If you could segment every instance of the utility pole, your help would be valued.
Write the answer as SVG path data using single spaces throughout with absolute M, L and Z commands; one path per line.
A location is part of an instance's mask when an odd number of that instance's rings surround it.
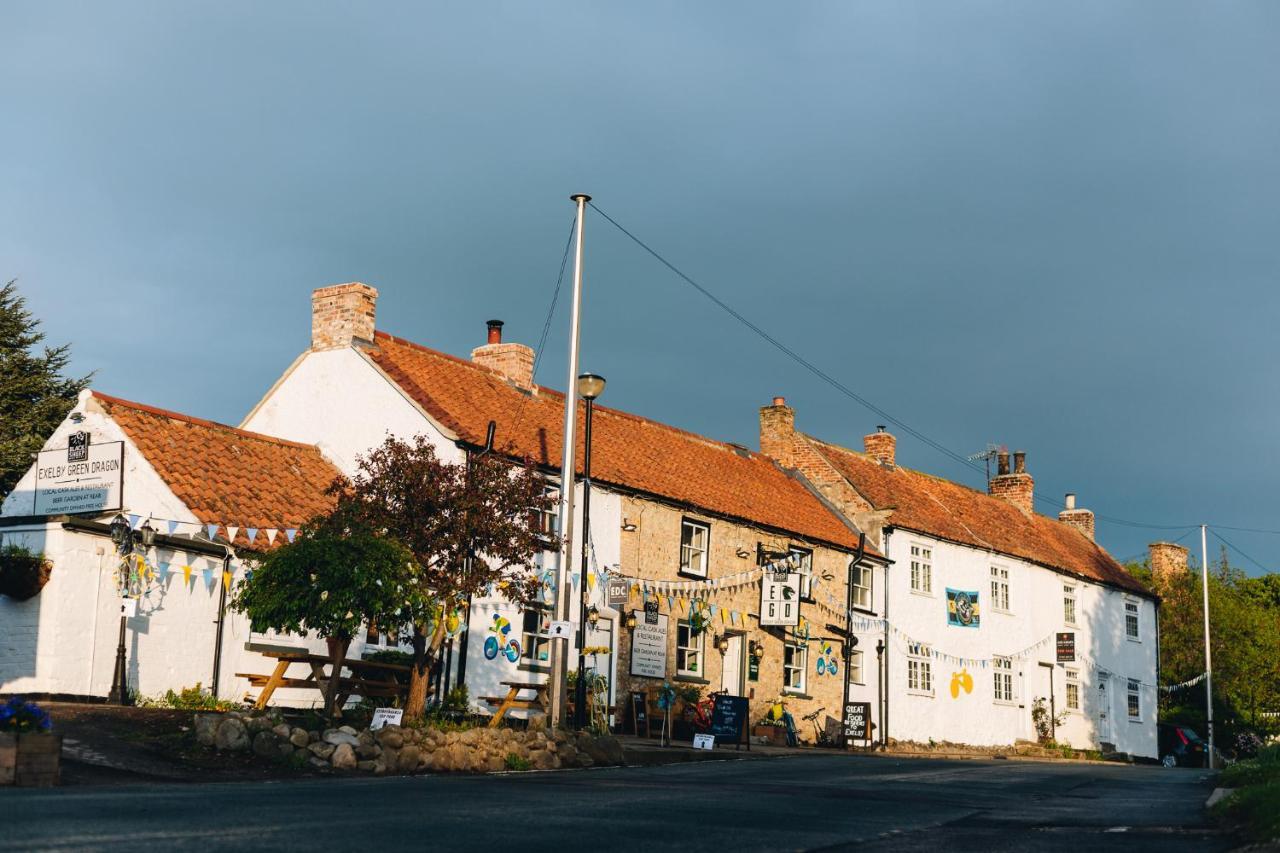
M 1213 714 L 1212 670 L 1211 657 L 1209 599 L 1208 571 L 1206 526 L 1201 524 L 1202 553 L 1202 580 L 1204 623 L 1204 642 L 1206 685 L 1206 710 L 1208 749 L 1208 768 L 1213 770 L 1215 763 L 1215 744 Z
M 575 261 L 570 320 L 568 375 L 564 390 L 565 405 L 561 470 L 561 497 L 559 509 L 559 532 L 561 540 L 556 571 L 556 599 L 554 616 L 557 621 L 568 621 L 570 617 L 571 596 L 569 569 L 571 562 L 574 507 L 574 483 L 576 439 L 577 380 L 578 376 L 581 302 L 583 282 L 583 246 L 585 206 L 592 197 L 579 193 L 569 197 L 577 204 Z M 567 650 L 568 638 L 551 640 L 551 668 L 549 690 L 549 724 L 554 727 L 563 720 L 567 679 Z

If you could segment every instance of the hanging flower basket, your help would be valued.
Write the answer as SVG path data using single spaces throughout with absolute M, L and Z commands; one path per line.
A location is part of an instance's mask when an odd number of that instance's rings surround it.
M 0 547 L 0 593 L 16 600 L 25 601 L 37 595 L 50 579 L 52 564 L 43 554 L 34 552 L 21 545 L 11 543 Z
M 704 632 L 710 625 L 712 620 L 709 608 L 705 602 L 699 599 L 694 601 L 690 608 L 689 623 L 691 633 L 696 636 Z

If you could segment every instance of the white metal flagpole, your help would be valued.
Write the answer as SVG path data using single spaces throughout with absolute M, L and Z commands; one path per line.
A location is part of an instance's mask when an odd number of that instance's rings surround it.
M 561 498 L 559 508 L 559 532 L 561 540 L 556 573 L 556 593 L 554 617 L 558 622 L 570 620 L 571 592 L 569 569 L 571 564 L 575 490 L 574 483 L 576 439 L 577 383 L 578 375 L 581 301 L 583 284 L 583 246 L 585 207 L 591 196 L 576 194 L 570 197 L 577 205 L 575 262 L 570 320 L 568 374 L 564 394 L 565 401 L 561 471 Z M 564 719 L 564 702 L 567 683 L 568 636 L 551 640 L 551 668 L 549 690 L 549 725 L 556 726 Z
M 1207 553 L 1206 526 L 1201 524 L 1202 554 L 1202 576 L 1204 627 L 1204 637 L 1206 700 L 1208 752 L 1208 767 L 1213 770 L 1215 764 L 1215 739 L 1214 735 L 1212 677 L 1209 602 L 1208 567 Z

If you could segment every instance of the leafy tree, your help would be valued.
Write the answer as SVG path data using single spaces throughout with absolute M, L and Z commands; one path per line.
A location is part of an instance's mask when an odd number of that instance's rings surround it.
M 529 568 L 536 554 L 548 546 L 536 523 L 537 513 L 551 506 L 541 478 L 530 463 L 516 464 L 495 454 L 475 453 L 469 463 L 453 464 L 439 459 L 432 445 L 419 435 L 410 443 L 391 437 L 360 460 L 353 481 L 340 480 L 330 489 L 337 497 L 336 516 L 396 539 L 412 552 L 419 568 L 415 594 L 405 602 L 409 618 L 399 624 L 411 627 L 414 661 L 405 717 L 412 719 L 423 716 L 430 670 L 438 659 L 450 622 L 459 618 L 470 597 L 495 587 L 511 601 L 532 601 L 540 584 Z
M 1225 743 L 1232 730 L 1243 725 L 1256 730 L 1270 725 L 1262 713 L 1280 708 L 1280 609 L 1271 604 L 1267 594 L 1274 582 L 1263 578 L 1250 578 L 1229 563 L 1225 548 L 1209 572 L 1209 602 L 1215 717 L 1222 725 L 1220 742 Z M 1203 589 L 1200 570 L 1194 567 L 1183 576 L 1162 581 L 1154 587 L 1162 597 L 1160 612 L 1161 678 L 1165 683 L 1179 683 L 1199 675 L 1204 669 Z M 1203 687 L 1197 687 L 1162 697 L 1165 717 L 1201 722 L 1204 714 Z M 1134 575 L 1150 577 L 1147 567 L 1133 567 Z
M 34 350 L 44 339 L 37 320 L 26 310 L 24 299 L 18 295 L 14 281 L 10 281 L 0 289 L 0 496 L 7 495 L 31 465 L 31 458 L 74 405 L 80 391 L 88 386 L 92 375 L 74 380 L 61 375 L 70 360 L 69 345 L 54 348 L 44 347 L 42 353 Z
M 319 519 L 300 532 L 293 542 L 268 552 L 259 560 L 250 577 L 238 585 L 231 607 L 248 615 L 253 631 L 273 630 L 304 635 L 313 632 L 326 640 L 331 663 L 330 683 L 326 693 L 325 714 L 332 719 L 342 664 L 352 639 L 365 623 L 396 624 L 413 608 L 418 569 L 410 552 L 397 542 L 362 529 L 334 523 L 332 519 Z

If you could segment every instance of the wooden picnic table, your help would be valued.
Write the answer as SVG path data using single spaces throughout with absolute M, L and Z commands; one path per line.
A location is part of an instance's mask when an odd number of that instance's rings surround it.
M 276 689 L 281 687 L 319 690 L 322 698 L 326 697 L 329 686 L 329 675 L 326 671 L 332 660 L 327 656 L 301 651 L 262 650 L 259 654 L 277 661 L 272 674 L 236 673 L 237 677 L 247 678 L 252 686 L 261 687 L 262 691 L 254 704 L 257 709 L 264 709 Z M 410 673 L 410 666 L 362 660 L 344 659 L 340 666 L 351 673 L 340 677 L 334 707 L 339 716 L 348 697 L 355 694 L 364 697 L 397 697 L 407 693 L 407 685 L 401 683 L 396 676 Z M 309 666 L 309 671 L 304 678 L 288 677 L 287 670 L 294 664 Z
M 479 697 L 483 701 L 498 708 L 489 722 L 489 728 L 497 727 L 507 712 L 512 709 L 520 709 L 545 715 L 549 712 L 548 684 L 532 682 L 503 681 L 499 683 L 509 688 L 505 697 Z M 526 690 L 534 691 L 534 696 L 526 699 L 518 698 L 519 693 Z

